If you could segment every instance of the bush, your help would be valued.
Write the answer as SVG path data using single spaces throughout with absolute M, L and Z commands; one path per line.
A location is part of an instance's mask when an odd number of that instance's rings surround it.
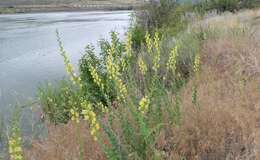
M 54 86 L 50 84 L 44 85 L 39 88 L 38 96 L 40 100 L 40 104 L 42 107 L 44 112 L 52 123 L 56 124 L 63 123 L 67 123 L 70 118 L 70 109 L 79 105 L 79 100 L 81 96 L 82 98 L 82 93 L 76 88 L 75 88 L 71 82 L 66 80 L 62 80 L 55 86 Z
M 97 53 L 94 52 L 94 50 L 93 46 L 87 46 L 85 50 L 85 53 L 79 62 L 80 74 L 81 80 L 82 78 L 83 87 L 83 91 L 87 98 L 91 103 L 101 102 L 102 104 L 107 106 L 108 101 L 109 102 L 113 102 L 116 98 L 116 94 L 115 87 L 113 83 L 114 82 L 109 81 L 108 68 L 107 70 L 105 62 L 106 63 L 109 53 L 108 53 L 112 46 L 112 44 L 115 50 L 114 56 L 118 59 L 119 65 L 120 66 L 119 70 L 122 70 L 122 63 L 124 48 L 125 48 L 123 44 L 119 39 L 116 32 L 111 32 L 111 42 L 104 40 L 104 39 L 100 41 L 100 48 L 101 52 L 100 52 L 97 57 Z M 94 77 L 93 76 L 93 71 L 95 71 L 98 76 L 103 83 L 103 88 L 97 84 Z
M 175 35 L 179 32 L 185 29 L 187 22 L 185 18 L 185 14 L 190 11 L 191 11 L 192 6 L 188 3 L 180 3 L 176 1 L 172 0 L 161 0 L 157 1 L 151 1 L 140 10 L 136 11 L 136 18 L 135 22 L 130 30 L 133 36 L 133 43 L 136 44 L 137 48 L 140 48 L 141 42 L 144 42 L 144 38 L 146 31 L 147 31 L 152 34 L 157 31 L 161 34 Z
M 206 12 L 212 10 L 217 10 L 219 13 L 227 11 L 234 12 L 240 10 L 240 9 L 249 8 L 257 7 L 259 4 L 260 3 L 256 1 L 258 0 L 202 0 L 202 1 L 195 5 L 195 9 L 196 7 L 198 11 L 202 12 Z
M 97 68 L 96 69 L 97 73 L 101 76 L 103 81 L 104 80 L 106 76 L 100 62 L 102 61 L 95 55 L 93 46 L 87 46 L 85 50 L 85 54 L 82 57 L 79 62 L 80 76 L 84 84 L 84 88 L 83 89 L 88 98 L 91 102 L 95 102 L 97 101 L 105 103 L 104 97 L 104 93 L 100 90 L 99 86 L 95 84 L 93 77 L 92 79 L 91 71 L 91 67 Z
M 79 78 L 75 77 L 76 73 L 72 73 L 72 76 L 69 81 L 67 80 L 63 80 L 59 82 L 55 86 L 48 84 L 39 88 L 39 95 L 40 102 L 44 112 L 48 117 L 50 121 L 56 124 L 61 123 L 67 123 L 71 116 L 71 110 L 72 108 L 80 112 L 81 111 L 80 104 L 82 99 L 86 99 L 95 106 L 95 111 L 100 112 L 103 110 L 99 107 L 102 103 L 103 106 L 108 106 L 108 103 L 112 103 L 116 100 L 117 94 L 114 81 L 109 80 L 108 68 L 106 68 L 106 62 L 108 58 L 109 50 L 114 46 L 114 57 L 119 64 L 119 70 L 123 75 L 122 69 L 123 65 L 127 65 L 123 60 L 125 55 L 123 54 L 125 47 L 123 43 L 119 39 L 116 32 L 111 32 L 111 42 L 104 40 L 100 40 L 100 46 L 101 52 L 98 57 L 94 51 L 94 47 L 88 44 L 85 49 L 85 53 L 82 57 L 79 62 Z M 67 63 L 66 70 L 68 71 L 73 70 L 71 65 Z M 79 79 L 82 86 L 80 87 L 76 85 L 78 82 L 73 79 Z M 63 48 L 60 42 L 60 48 L 62 54 L 63 52 Z M 102 87 L 96 82 L 98 81 L 102 82 Z

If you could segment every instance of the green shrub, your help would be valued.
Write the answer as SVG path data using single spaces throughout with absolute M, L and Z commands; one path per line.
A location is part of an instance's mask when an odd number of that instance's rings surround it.
M 79 62 L 80 74 L 80 76 L 83 82 L 83 91 L 87 97 L 90 102 L 94 103 L 98 102 L 102 102 L 103 105 L 109 105 L 106 103 L 112 102 L 115 100 L 116 96 L 115 86 L 114 86 L 113 82 L 109 81 L 109 77 L 107 68 L 106 67 L 105 62 L 107 61 L 108 55 L 108 50 L 112 48 L 112 44 L 115 49 L 114 55 L 120 64 L 118 65 L 122 66 L 123 53 L 125 49 L 124 50 L 124 45 L 119 39 L 116 32 L 111 32 L 111 42 L 104 40 L 104 39 L 100 41 L 100 50 L 101 50 L 99 54 L 95 53 L 94 48 L 88 45 L 86 48 L 85 53 Z M 95 70 L 103 83 L 104 87 L 103 89 L 95 83 L 95 80 L 91 74 L 91 67 L 95 68 Z M 121 66 L 120 69 L 121 71 Z
M 75 87 L 73 85 L 70 81 L 64 80 L 60 80 L 56 86 L 50 85 L 52 84 L 47 84 L 40 87 L 38 92 L 38 96 L 40 100 L 40 105 L 41 105 L 44 112 L 52 123 L 58 124 L 61 123 L 66 123 L 70 118 L 70 109 L 79 106 L 79 101 L 82 96 L 82 93 Z
M 172 0 L 161 0 L 157 1 L 151 1 L 140 10 L 139 9 L 136 13 L 136 19 L 134 24 L 133 22 L 133 25 L 130 30 L 133 36 L 133 43 L 137 45 L 133 47 L 140 48 L 141 41 L 142 42 L 144 42 L 144 38 L 146 31 L 147 31 L 152 34 L 157 31 L 161 34 L 174 35 L 178 34 L 178 33 L 186 28 L 187 24 L 187 20 L 185 17 L 186 13 L 191 11 L 192 7 L 191 3 L 179 3 L 178 1 Z
M 44 113 L 47 115 L 51 122 L 56 124 L 61 123 L 66 123 L 71 117 L 70 109 L 72 108 L 81 111 L 80 104 L 82 99 L 86 99 L 93 104 L 95 110 L 99 112 L 102 109 L 95 107 L 100 105 L 100 103 L 105 106 L 115 101 L 117 96 L 117 92 L 115 86 L 115 82 L 109 80 L 108 70 L 106 67 L 106 63 L 108 56 L 108 50 L 113 46 L 115 50 L 113 55 L 115 59 L 119 64 L 119 70 L 123 75 L 122 69 L 124 62 L 124 56 L 125 47 L 123 43 L 119 39 L 116 32 L 111 32 L 111 42 L 104 40 L 100 40 L 100 47 L 101 51 L 98 56 L 94 51 L 94 47 L 88 44 L 85 49 L 85 53 L 79 61 L 79 72 L 80 82 L 82 85 L 82 87 L 78 87 L 73 81 L 64 80 L 60 81 L 57 85 L 52 85 L 48 84 L 43 86 L 39 88 L 39 92 L 38 96 L 40 100 L 40 103 L 43 108 Z M 96 83 L 91 71 L 95 70 L 95 71 L 101 80 L 104 87 L 102 88 Z
M 93 79 L 91 74 L 90 67 L 93 66 L 102 79 L 103 80 L 105 80 L 106 75 L 105 75 L 103 66 L 101 66 L 101 59 L 98 58 L 95 54 L 93 46 L 89 46 L 89 44 L 85 49 L 85 53 L 80 60 L 79 63 L 80 76 L 83 82 L 83 88 L 84 92 L 88 98 L 91 102 L 97 102 L 97 101 L 105 103 L 104 94 L 97 84 L 95 84 L 94 79 Z
M 134 48 L 138 50 L 142 49 L 141 48 L 141 44 L 144 42 L 145 32 L 144 28 L 138 24 L 133 25 L 130 29 L 129 29 L 132 35 L 133 47 Z
M 196 10 L 203 13 L 211 10 L 216 10 L 221 13 L 222 12 L 228 11 L 233 12 L 237 11 L 241 9 L 248 8 L 253 8 L 259 6 L 259 1 L 257 0 L 202 0 L 197 4 L 195 6 Z

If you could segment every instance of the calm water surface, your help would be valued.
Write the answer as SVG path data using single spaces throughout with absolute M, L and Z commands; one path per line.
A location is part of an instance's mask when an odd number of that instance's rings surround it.
M 22 104 L 35 97 L 37 89 L 42 82 L 51 81 L 53 82 L 64 77 L 65 73 L 63 61 L 58 51 L 58 45 L 56 39 L 55 30 L 58 29 L 60 33 L 65 48 L 68 53 L 73 64 L 76 65 L 83 52 L 84 48 L 88 43 L 92 43 L 96 46 L 99 39 L 104 38 L 108 39 L 110 30 L 114 30 L 120 33 L 120 37 L 123 37 L 123 34 L 126 30 L 129 23 L 130 15 L 130 11 L 113 11 L 109 12 L 96 12 L 52 13 L 30 14 L 0 15 L 0 112 L 5 110 L 17 103 Z

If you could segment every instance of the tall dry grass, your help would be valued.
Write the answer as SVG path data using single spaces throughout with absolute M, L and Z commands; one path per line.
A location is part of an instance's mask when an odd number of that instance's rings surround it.
M 79 160 L 81 151 L 80 144 L 82 144 L 83 152 L 83 159 L 103 160 L 105 157 L 103 152 L 98 143 L 94 141 L 92 137 L 89 132 L 89 126 L 86 122 L 82 121 L 78 124 L 74 122 L 70 122 L 66 124 L 56 126 L 56 125 L 48 124 L 48 138 L 41 140 L 36 140 L 32 143 L 31 147 L 24 152 L 25 156 L 25 159 L 32 160 Z

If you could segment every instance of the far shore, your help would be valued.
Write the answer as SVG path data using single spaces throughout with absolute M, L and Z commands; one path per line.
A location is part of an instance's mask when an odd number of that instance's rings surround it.
M 36 13 L 55 12 L 75 11 L 88 11 L 101 10 L 105 11 L 120 10 L 132 10 L 138 8 L 139 8 L 143 5 L 139 4 L 131 4 L 127 5 L 123 4 L 125 5 L 27 5 L 11 6 L 5 7 L 7 6 L 0 6 L 0 14 L 6 14 L 25 13 Z

